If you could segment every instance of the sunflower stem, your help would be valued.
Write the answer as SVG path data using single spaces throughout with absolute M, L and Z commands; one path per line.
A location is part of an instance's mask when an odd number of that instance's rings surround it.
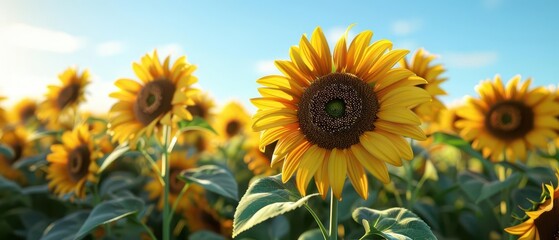
M 163 204 L 164 202 L 163 211 L 163 240 L 170 240 L 170 225 L 171 215 L 169 203 L 170 179 L 170 167 L 169 154 L 172 149 L 169 149 L 168 147 L 170 143 L 170 134 L 171 130 L 170 126 L 163 125 L 163 144 L 162 165 L 161 174 L 163 178 L 164 182 L 164 189 Z
M 174 203 L 173 204 L 171 211 L 173 213 L 175 212 L 179 202 L 180 202 L 180 200 L 188 188 L 190 184 L 189 183 L 185 183 L 185 184 L 178 195 Z M 172 221 L 172 214 L 171 216 L 170 215 Z
M 303 206 L 309 211 L 315 220 L 315 221 L 318 225 L 325 240 L 328 240 L 329 236 L 329 234 L 327 230 L 326 229 L 318 216 L 312 208 L 305 203 Z
M 330 214 L 330 219 L 329 238 L 331 240 L 337 240 L 338 234 L 338 201 L 334 195 L 332 190 L 330 196 L 331 194 Z

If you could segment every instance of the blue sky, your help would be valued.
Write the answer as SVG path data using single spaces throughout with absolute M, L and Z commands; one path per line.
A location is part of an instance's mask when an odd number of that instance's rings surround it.
M 99 112 L 106 112 L 114 101 L 106 95 L 117 89 L 112 82 L 121 77 L 135 77 L 130 64 L 157 47 L 162 55 L 171 54 L 173 59 L 180 55 L 186 55 L 189 62 L 198 66 L 194 74 L 199 78 L 198 87 L 210 92 L 220 106 L 230 99 L 238 100 L 254 111 L 247 99 L 258 96 L 256 79 L 265 75 L 277 72 L 272 65 L 274 59 L 288 59 L 289 47 L 298 43 L 302 33 L 310 34 L 316 26 L 321 26 L 328 37 L 331 46 L 349 24 L 356 24 L 351 34 L 369 29 L 375 32 L 373 40 L 388 39 L 394 42 L 395 48 L 415 49 L 421 47 L 440 56 L 436 61 L 445 65 L 449 81 L 441 86 L 450 94 L 442 99 L 446 102 L 451 102 L 465 95 L 475 95 L 474 86 L 481 80 L 500 74 L 506 80 L 517 74 L 534 78 L 534 85 L 557 84 L 559 79 L 555 73 L 559 51 L 559 20 L 555 14 L 559 9 L 559 1 L 481 0 L 475 1 L 237 1 L 42 1 L 0 1 L 0 94 L 10 98 L 2 104 L 9 106 L 25 95 L 41 100 L 48 84 L 59 84 L 56 75 L 70 65 L 89 69 L 93 76 L 93 82 L 87 89 L 88 103 L 83 107 Z

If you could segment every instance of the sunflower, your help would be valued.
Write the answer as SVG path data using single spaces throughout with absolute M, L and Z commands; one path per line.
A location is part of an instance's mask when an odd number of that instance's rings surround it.
M 273 157 L 273 153 L 276 146 L 277 142 L 271 143 L 265 147 L 264 151 L 261 151 L 259 147 L 260 135 L 256 133 L 252 133 L 249 138 L 246 142 L 244 146 L 246 153 L 244 157 L 244 160 L 247 165 L 248 169 L 252 171 L 254 175 L 259 175 L 270 176 L 275 174 L 278 170 L 278 166 L 270 166 Z
M 121 143 L 131 140 L 135 142 L 144 135 L 150 137 L 152 133 L 163 125 L 172 126 L 181 119 L 191 120 L 192 116 L 185 106 L 194 105 L 190 97 L 196 90 L 191 87 L 198 79 L 190 74 L 197 68 L 189 64 L 184 56 L 177 60 L 170 67 L 170 57 L 166 58 L 161 65 L 156 50 L 152 55 L 146 55 L 142 58 L 140 63 L 133 63 L 133 68 L 141 83 L 131 79 L 119 79 L 114 84 L 121 89 L 109 95 L 119 101 L 111 107 L 109 115 L 110 129 L 113 135 L 113 139 Z
M 498 74 L 493 81 L 489 80 L 483 81 L 477 87 L 477 91 L 480 95 L 479 99 L 469 97 L 466 101 L 465 105 L 457 110 L 457 115 L 463 119 L 456 122 L 456 127 L 460 129 L 460 134 L 466 141 L 472 141 L 472 147 L 481 151 L 485 157 L 490 157 L 492 161 L 499 161 L 505 157 L 509 162 L 517 159 L 526 160 L 526 151 L 538 148 L 546 148 L 549 139 L 556 137 L 556 132 L 559 128 L 559 120 L 555 117 L 559 112 L 559 103 L 553 101 L 553 96 L 542 86 L 529 91 L 530 79 L 520 84 L 520 76 L 513 77 L 507 84 L 505 88 Z
M 198 159 L 195 157 L 188 158 L 186 152 L 182 151 L 173 151 L 170 156 L 170 170 L 169 201 L 172 206 L 175 202 L 182 189 L 185 185 L 185 182 L 176 177 L 184 170 L 191 169 L 196 167 Z M 164 205 L 163 198 L 163 187 L 159 181 L 154 180 L 146 184 L 145 188 L 148 192 L 149 199 L 153 200 L 158 199 L 157 208 L 162 211 Z M 202 192 L 202 189 L 196 185 L 190 185 L 177 206 L 176 212 L 183 212 L 190 203 L 190 202 L 185 199 L 194 194 Z M 157 164 L 160 168 L 163 161 L 159 160 Z
M 435 58 L 435 56 L 420 48 L 415 53 L 409 63 L 406 59 L 402 59 L 400 62 L 402 68 L 408 69 L 426 80 L 428 84 L 421 84 L 417 86 L 424 88 L 432 97 L 432 101 L 420 104 L 412 110 L 425 121 L 434 121 L 440 110 L 445 108 L 444 104 L 436 97 L 438 96 L 447 94 L 439 85 L 447 80 L 447 79 L 440 76 L 445 70 L 442 64 L 429 65 Z
M 192 96 L 192 98 L 194 105 L 187 106 L 187 110 L 191 113 L 193 117 L 198 117 L 203 118 L 206 122 L 210 123 L 214 121 L 215 114 L 213 112 L 215 105 L 214 100 L 206 93 L 200 92 Z M 204 131 L 190 131 L 185 134 L 182 134 L 178 139 L 178 143 L 189 147 L 193 147 L 198 153 L 203 152 L 211 152 L 214 150 L 210 140 L 211 138 L 210 134 Z
M 340 199 L 346 175 L 362 198 L 368 198 L 368 181 L 364 169 L 368 170 L 378 179 L 385 183 L 390 182 L 386 162 L 398 167 L 402 165 L 401 158 L 409 160 L 414 157 L 409 143 L 403 136 L 425 141 L 426 136 L 420 128 L 420 119 L 410 109 L 432 98 L 424 89 L 415 86 L 427 82 L 407 69 L 392 67 L 410 51 L 404 50 L 391 50 L 393 44 L 387 40 L 381 40 L 371 44 L 372 31 L 365 31 L 357 35 L 347 49 L 346 44 L 347 30 L 337 43 L 332 54 L 320 27 L 316 27 L 309 41 L 304 34 L 299 45 L 290 48 L 291 61 L 275 61 L 276 65 L 285 75 L 266 76 L 256 81 L 265 86 L 258 89 L 263 97 L 250 100 L 259 109 L 253 117 L 253 130 L 262 131 L 260 146 L 261 150 L 277 140 L 272 166 L 283 160 L 282 179 L 285 183 L 296 173 L 296 184 L 301 194 L 305 196 L 307 184 L 314 175 L 315 182 L 322 197 L 326 197 L 330 184 L 335 196 Z
M 38 109 L 37 101 L 33 100 L 29 98 L 24 98 L 14 105 L 9 114 L 10 120 L 12 122 L 19 124 L 25 124 L 29 122 L 34 120 L 35 118 L 37 107 Z
M 18 126 L 14 127 L 7 127 L 3 129 L 0 139 L 0 143 L 9 146 L 13 151 L 14 155 L 13 159 L 3 155 L 0 155 L 0 174 L 8 179 L 10 179 L 22 184 L 25 183 L 25 179 L 20 170 L 13 168 L 12 165 L 23 158 L 36 154 L 35 147 L 32 143 L 28 141 L 29 134 L 26 129 L 22 126 Z
M 47 161 L 50 163 L 48 169 L 47 178 L 49 181 L 48 187 L 57 195 L 62 196 L 71 193 L 78 197 L 83 199 L 85 196 L 85 182 L 96 182 L 97 178 L 96 173 L 98 169 L 97 161 L 102 155 L 96 148 L 87 124 L 78 125 L 74 130 L 64 132 L 62 139 L 62 144 L 58 144 L 51 146 L 51 152 L 47 157 Z
M 46 100 L 41 103 L 37 112 L 37 117 L 41 120 L 48 121 L 50 126 L 55 126 L 60 119 L 72 122 L 73 118 L 68 114 L 76 114 L 76 109 L 80 103 L 84 102 L 85 98 L 84 94 L 86 85 L 90 84 L 90 76 L 88 71 L 86 70 L 80 74 L 76 68 L 68 68 L 58 76 L 63 86 L 51 85 L 48 86 L 49 90 L 46 96 Z
M 552 184 L 545 184 L 542 188 L 542 195 L 544 196 L 541 202 L 537 203 L 533 211 L 526 211 L 527 218 L 518 225 L 506 228 L 505 231 L 513 235 L 520 235 L 519 240 L 524 240 L 533 239 L 537 240 L 542 239 L 559 239 L 559 186 L 554 189 Z M 556 170 L 556 176 L 559 181 L 559 172 Z
M 232 101 L 225 105 L 216 118 L 215 123 L 215 130 L 217 131 L 220 142 L 226 142 L 237 136 L 247 136 L 251 133 L 250 124 L 251 121 L 250 116 L 245 109 L 239 102 Z
M 203 230 L 208 230 L 220 234 L 230 240 L 232 233 L 232 227 L 233 223 L 232 219 L 228 219 L 220 215 L 216 210 L 217 209 L 211 207 L 203 196 L 193 198 L 193 203 L 188 207 L 184 213 L 184 216 L 188 226 L 190 232 L 192 233 Z

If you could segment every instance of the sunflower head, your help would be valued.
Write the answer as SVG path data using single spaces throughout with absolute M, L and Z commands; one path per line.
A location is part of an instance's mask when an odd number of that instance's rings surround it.
M 226 142 L 237 136 L 247 136 L 251 133 L 250 124 L 251 119 L 245 108 L 240 103 L 235 101 L 231 101 L 225 105 L 221 111 L 217 116 L 215 120 L 215 130 L 217 131 L 220 142 Z
M 170 204 L 174 204 L 183 187 L 185 186 L 185 182 L 177 178 L 182 171 L 196 167 L 198 161 L 198 157 L 187 157 L 187 152 L 181 151 L 173 151 L 170 156 L 170 185 L 169 200 Z M 154 180 L 146 184 L 145 188 L 148 193 L 148 197 L 153 200 L 158 200 L 157 208 L 162 211 L 164 205 L 163 196 L 163 188 L 161 182 Z M 177 212 L 183 212 L 190 203 L 187 199 L 194 194 L 199 194 L 204 191 L 202 188 L 196 185 L 190 185 L 177 206 Z M 163 161 L 159 160 L 157 164 L 160 168 Z
M 211 123 L 214 121 L 215 115 L 213 111 L 215 106 L 214 100 L 208 94 L 203 92 L 200 92 L 192 96 L 193 103 L 195 104 L 187 106 L 187 110 L 191 113 L 193 117 L 198 117 L 203 118 L 206 122 Z M 178 143 L 189 147 L 193 147 L 198 153 L 205 152 L 213 152 L 214 149 L 211 143 L 211 137 L 212 137 L 209 133 L 202 131 L 191 131 L 187 133 L 182 135 L 178 139 Z
M 13 150 L 14 156 L 13 158 L 8 158 L 8 156 L 0 155 L 0 175 L 12 180 L 16 181 L 22 184 L 25 183 L 25 179 L 21 171 L 17 169 L 12 167 L 14 163 L 26 157 L 31 156 L 37 153 L 36 150 L 35 145 L 28 141 L 29 134 L 24 126 L 19 125 L 14 127 L 6 127 L 1 131 L 0 136 L 0 143 L 9 146 Z
M 406 137 L 422 140 L 426 138 L 424 133 L 419 127 L 421 121 L 411 109 L 431 99 L 430 95 L 417 85 L 428 83 L 407 69 L 393 67 L 409 52 L 405 50 L 392 50 L 392 43 L 385 39 L 370 44 L 373 32 L 365 31 L 357 35 L 347 47 L 346 42 L 347 32 L 337 43 L 332 54 L 322 30 L 318 26 L 309 40 L 304 34 L 298 46 L 291 47 L 290 52 L 291 59 L 274 61 L 276 65 L 283 75 L 266 76 L 256 81 L 264 87 L 258 89 L 262 97 L 250 100 L 259 109 L 253 117 L 253 129 L 261 132 L 260 150 L 277 141 L 271 165 L 282 163 L 282 179 L 285 183 L 296 173 L 296 183 L 301 194 L 305 196 L 308 183 L 313 177 L 321 195 L 325 197 L 331 185 L 336 198 L 340 198 L 346 175 L 362 198 L 368 198 L 368 182 L 365 169 L 369 171 L 378 179 L 385 183 L 390 182 L 386 163 L 398 166 L 402 164 L 401 159 L 413 159 L 413 153 Z
M 557 136 L 556 132 L 559 128 L 559 121 L 556 117 L 559 113 L 559 103 L 553 101 L 553 96 L 543 87 L 529 89 L 530 79 L 520 84 L 520 76 L 515 76 L 504 86 L 499 76 L 495 76 L 494 81 L 487 80 L 478 85 L 476 89 L 480 96 L 479 98 L 468 98 L 465 104 L 457 110 L 457 115 L 462 119 L 456 122 L 456 127 L 460 129 L 460 134 L 466 141 L 472 141 L 472 146 L 476 149 L 481 150 L 486 157 L 490 157 L 494 162 L 505 158 L 509 161 L 526 160 L 526 150 L 532 150 L 538 148 L 545 148 L 549 139 L 553 139 Z
M 25 124 L 29 122 L 34 120 L 36 117 L 36 113 L 38 106 L 37 102 L 35 100 L 28 98 L 24 98 L 14 105 L 9 114 L 10 120 L 12 122 L 19 124 Z
M 406 61 L 406 59 L 402 59 L 400 62 L 401 67 L 408 69 L 417 75 L 425 79 L 428 83 L 417 85 L 420 87 L 425 89 L 432 97 L 432 101 L 420 104 L 413 109 L 421 118 L 424 121 L 430 122 L 435 120 L 440 110 L 445 108 L 444 104 L 437 98 L 439 96 L 448 94 L 439 85 L 448 79 L 441 77 L 445 70 L 442 64 L 430 64 L 435 59 L 435 55 L 429 53 L 422 48 L 420 48 L 414 54 L 410 61 Z
M 195 197 L 197 198 L 192 198 L 193 202 L 186 210 L 184 213 L 184 216 L 187 222 L 188 227 L 191 233 L 203 230 L 208 230 L 220 234 L 226 238 L 230 238 L 232 234 L 232 230 L 233 220 L 225 218 L 218 213 L 215 208 L 211 207 L 207 201 L 205 197 Z
M 51 146 L 51 153 L 46 157 L 49 164 L 47 176 L 49 182 L 48 186 L 57 195 L 62 196 L 71 193 L 80 198 L 84 198 L 86 190 L 85 187 L 86 182 L 96 182 L 97 178 L 96 174 L 98 169 L 97 161 L 102 155 L 95 145 L 87 124 L 81 124 L 73 130 L 65 132 L 62 137 L 62 143 Z
M 526 218 L 518 225 L 506 228 L 505 231 L 513 235 L 519 235 L 521 239 L 534 239 L 538 240 L 543 239 L 559 239 L 559 185 L 554 189 L 552 184 L 545 184 L 542 188 L 542 200 L 539 202 L 535 202 L 535 204 L 531 211 L 526 211 Z M 559 182 L 559 170 L 556 170 L 556 176 Z
M 129 79 L 119 79 L 114 83 L 120 90 L 109 95 L 119 101 L 111 107 L 109 115 L 110 127 L 114 139 L 122 143 L 128 141 L 134 142 L 144 135 L 150 137 L 155 130 L 159 130 L 163 124 L 173 126 L 181 119 L 191 120 L 192 116 L 186 107 L 194 104 L 190 96 L 197 92 L 191 85 L 198 81 L 192 74 L 196 67 L 188 63 L 185 56 L 178 59 L 171 65 L 169 56 L 161 63 L 156 51 L 151 55 L 145 55 L 139 63 L 133 63 L 133 69 L 140 81 Z
M 272 143 L 266 146 L 262 152 L 259 147 L 260 135 L 257 133 L 253 133 L 249 135 L 249 139 L 245 143 L 243 147 L 245 149 L 246 153 L 244 157 L 244 160 L 247 165 L 248 169 L 252 171 L 254 175 L 259 175 L 270 176 L 278 173 L 279 168 L 278 164 L 271 166 L 273 155 L 277 142 Z
M 90 76 L 88 71 L 86 70 L 80 74 L 77 68 L 68 68 L 58 76 L 59 79 L 62 83 L 62 85 L 49 85 L 45 100 L 39 105 L 37 117 L 41 120 L 45 120 L 51 125 L 55 124 L 61 118 L 68 117 L 68 114 L 76 114 L 75 110 L 81 103 L 85 101 L 85 95 L 84 97 L 85 88 L 90 82 Z

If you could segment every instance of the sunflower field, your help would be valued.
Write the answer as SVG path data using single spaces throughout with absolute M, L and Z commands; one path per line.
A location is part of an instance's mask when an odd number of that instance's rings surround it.
M 533 85 L 530 78 L 491 76 L 474 87 L 478 96 L 465 96 L 460 103 L 445 104 L 439 98 L 447 93 L 440 84 L 452 80 L 445 77 L 445 63 L 424 49 L 394 49 L 391 40 L 373 38 L 373 31 L 367 30 L 349 37 L 350 28 L 335 42 L 328 42 L 320 26 L 289 49 L 289 60 L 276 60 L 275 65 L 282 74 L 263 76 L 257 80 L 259 95 L 249 99 L 257 111 L 251 112 L 239 102 L 216 102 L 211 96 L 211 89 L 199 89 L 195 66 L 183 56 L 173 59 L 154 50 L 132 63 L 133 78 L 116 78 L 114 91 L 108 96 L 117 102 L 105 114 L 94 114 L 79 108 L 87 100 L 84 93 L 92 81 L 90 71 L 71 67 L 60 71 L 59 80 L 46 87 L 42 99 L 25 98 L 9 108 L 0 104 L 0 239 L 302 239 L 559 239 L 559 91 L 555 88 Z

